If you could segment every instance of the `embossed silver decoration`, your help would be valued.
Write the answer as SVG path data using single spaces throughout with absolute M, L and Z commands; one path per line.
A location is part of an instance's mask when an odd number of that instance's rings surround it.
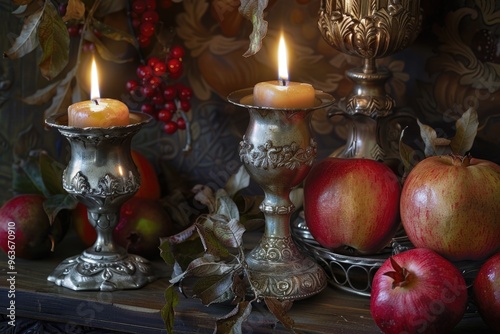
M 311 134 L 310 123 L 313 110 L 325 108 L 335 102 L 330 95 L 320 92 L 316 93 L 316 106 L 306 109 L 281 109 L 253 106 L 252 88 L 231 93 L 228 97 L 229 102 L 248 109 L 250 114 L 249 124 L 240 144 L 239 153 L 241 159 L 252 178 L 261 186 L 265 195 L 260 207 L 265 216 L 265 232 L 258 246 L 248 253 L 246 260 L 251 272 L 250 280 L 260 293 L 260 297 L 269 297 L 284 300 L 296 300 L 306 298 L 320 292 L 326 285 L 326 277 L 322 268 L 314 261 L 300 252 L 291 238 L 290 225 L 290 218 L 295 208 L 289 197 L 290 191 L 301 183 L 309 171 L 316 156 L 317 145 Z
M 105 128 L 80 128 L 67 126 L 67 115 L 54 115 L 46 120 L 46 124 L 57 129 L 69 141 L 71 149 L 71 158 L 63 173 L 63 188 L 87 207 L 89 221 L 97 232 L 97 239 L 94 244 L 79 255 L 71 257 L 61 262 L 47 279 L 57 285 L 76 290 L 92 290 L 111 291 L 121 289 L 135 289 L 143 286 L 157 278 L 150 262 L 139 256 L 129 254 L 113 241 L 112 233 L 118 222 L 121 205 L 132 196 L 140 188 L 140 176 L 131 156 L 131 140 L 144 124 L 150 122 L 150 116 L 138 113 L 130 113 L 130 125 Z
M 352 130 L 344 147 L 332 155 L 342 157 L 363 157 L 378 160 L 398 160 L 399 153 L 384 140 L 384 132 L 392 130 L 382 126 L 378 120 L 385 117 L 393 117 L 393 111 L 395 107 L 395 101 L 385 90 L 384 84 L 391 74 L 386 68 L 376 67 L 376 59 L 388 56 L 402 50 L 415 40 L 421 29 L 422 17 L 419 0 L 322 0 L 319 15 L 318 26 L 324 38 L 331 46 L 344 53 L 362 58 L 364 66 L 346 71 L 346 76 L 355 82 L 355 86 L 351 94 L 347 97 L 340 100 L 336 107 L 338 113 L 343 114 L 352 119 Z M 384 125 L 397 126 L 397 122 L 384 122 Z

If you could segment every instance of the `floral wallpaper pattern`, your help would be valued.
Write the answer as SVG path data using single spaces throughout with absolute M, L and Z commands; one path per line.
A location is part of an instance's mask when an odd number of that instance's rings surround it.
M 344 75 L 346 70 L 361 65 L 361 59 L 337 52 L 323 40 L 316 25 L 320 0 L 269 1 L 266 19 L 269 23 L 268 34 L 264 39 L 262 49 L 254 56 L 246 58 L 242 56 L 248 47 L 248 37 L 252 28 L 250 23 L 238 14 L 239 2 L 232 0 L 185 0 L 174 4 L 175 15 L 164 18 L 164 24 L 174 27 L 176 42 L 182 44 L 186 50 L 184 73 L 181 80 L 193 89 L 192 111 L 188 114 L 192 131 L 167 135 L 160 132 L 158 123 L 147 126 L 134 140 L 133 145 L 151 159 L 157 168 L 166 192 L 178 187 L 190 187 L 196 183 L 211 183 L 221 187 L 240 164 L 237 147 L 247 125 L 248 112 L 226 102 L 226 95 L 235 90 L 253 86 L 256 82 L 275 79 L 277 70 L 277 39 L 282 32 L 285 36 L 289 52 L 289 71 L 291 80 L 307 82 L 339 99 L 348 95 L 354 86 Z M 492 0 L 458 1 L 422 0 L 423 30 L 415 42 L 408 48 L 397 54 L 377 61 L 378 66 L 386 66 L 393 74 L 386 84 L 386 90 L 396 99 L 397 111 L 407 113 L 432 126 L 443 136 L 452 136 L 454 122 L 470 106 L 476 107 L 479 115 L 480 126 L 472 153 L 476 156 L 500 163 L 499 115 L 500 81 L 500 3 Z M 11 167 L 15 144 L 21 133 L 28 133 L 34 147 L 44 148 L 63 161 L 67 156 L 63 140 L 43 127 L 43 106 L 36 108 L 22 104 L 18 97 L 33 93 L 39 78 L 23 83 L 24 65 L 34 63 L 32 58 L 11 64 L 8 60 L 2 59 L 0 65 L 0 187 L 9 190 L 11 179 Z M 314 113 L 312 126 L 318 142 L 318 159 L 322 159 L 344 144 L 350 123 L 344 116 L 327 117 L 327 109 Z M 130 102 L 124 89 L 125 83 L 134 74 L 132 65 L 124 65 L 120 76 L 113 77 L 115 97 Z M 9 14 L 9 1 L 2 0 L 1 18 L 7 20 L 9 31 L 19 28 L 19 22 Z M 411 132 L 411 144 L 418 148 L 422 145 L 415 123 Z M 184 152 L 182 148 L 191 139 L 191 153 Z M 0 200 L 4 201 L 13 194 L 2 192 Z M 1 41 L 2 49 L 8 48 L 8 39 Z M 386 133 L 397 141 L 399 133 Z

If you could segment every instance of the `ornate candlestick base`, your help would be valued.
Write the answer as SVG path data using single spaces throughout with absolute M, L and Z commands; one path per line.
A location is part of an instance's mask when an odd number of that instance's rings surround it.
M 80 255 L 68 258 L 59 265 L 47 279 L 57 285 L 76 290 L 98 290 L 107 291 L 139 288 L 156 279 L 153 268 L 148 260 L 136 255 L 129 255 L 125 250 L 114 243 L 112 233 L 119 220 L 120 206 L 140 188 L 140 176 L 131 156 L 131 139 L 150 118 L 147 114 L 130 113 L 130 125 L 105 128 L 80 128 L 67 125 L 67 115 L 56 115 L 46 120 L 46 124 L 59 130 L 61 134 L 67 138 L 71 147 L 71 158 L 63 174 L 63 188 L 88 208 L 88 220 L 97 231 L 97 241 Z
M 136 255 L 127 254 L 124 250 L 121 252 L 104 255 L 96 253 L 91 253 L 90 249 L 85 251 L 80 255 L 74 256 L 66 259 L 60 263 L 47 279 L 59 286 L 62 286 L 74 290 L 93 290 L 110 291 L 122 289 L 137 289 L 157 279 L 154 270 L 148 260 Z
M 265 232 L 258 246 L 247 255 L 247 263 L 250 270 L 249 279 L 258 292 L 260 297 L 269 297 L 284 300 L 296 300 L 306 298 L 319 292 L 326 286 L 326 275 L 317 263 L 300 253 L 290 235 L 290 218 L 295 208 L 289 197 L 290 191 L 301 183 L 309 171 L 316 156 L 317 145 L 310 133 L 310 119 L 314 110 L 326 107 L 334 102 L 330 95 L 320 92 L 316 93 L 316 106 L 306 109 L 281 109 L 253 106 L 252 88 L 231 93 L 228 97 L 230 103 L 249 109 L 250 119 L 248 127 L 240 145 L 239 155 L 251 177 L 259 184 L 264 191 L 265 197 L 259 209 L 265 214 Z

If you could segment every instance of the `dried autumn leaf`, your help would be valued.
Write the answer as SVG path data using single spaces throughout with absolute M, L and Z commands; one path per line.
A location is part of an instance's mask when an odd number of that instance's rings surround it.
M 88 29 L 85 33 L 85 39 L 90 42 L 94 43 L 95 46 L 97 51 L 101 57 L 105 60 L 111 61 L 119 64 L 129 62 L 133 60 L 133 58 L 122 58 L 114 53 L 103 43 L 101 39 L 100 39 L 95 35 L 93 31 L 89 30 Z
M 248 301 L 243 301 L 238 303 L 234 309 L 229 313 L 223 317 L 216 320 L 216 326 L 215 333 L 220 334 L 227 333 L 238 334 L 242 334 L 242 324 L 246 321 L 252 310 L 252 304 Z
M 71 98 L 72 94 L 71 83 L 72 80 L 76 74 L 77 67 L 75 67 L 68 72 L 63 80 L 61 80 L 59 84 L 53 97 L 51 105 L 45 109 L 44 113 L 44 117 L 47 118 L 52 115 L 58 114 L 59 113 L 66 112 L 67 108 L 72 102 Z
M 54 82 L 38 90 L 33 94 L 22 99 L 23 101 L 24 102 L 30 105 L 34 105 L 43 104 L 51 100 L 57 91 L 58 86 L 61 84 L 62 80 L 61 80 Z
M 224 189 L 219 189 L 216 193 L 215 197 L 216 199 L 216 205 L 217 209 L 215 213 L 219 215 L 223 215 L 229 219 L 239 219 L 239 212 L 238 208 L 236 204 L 231 197 L 230 198 Z
M 241 0 L 240 3 L 239 12 L 246 18 L 252 22 L 253 28 L 252 32 L 249 37 L 250 37 L 250 44 L 248 50 L 242 56 L 247 57 L 254 55 L 261 49 L 262 41 L 265 36 L 267 32 L 268 23 L 264 19 L 264 11 L 268 4 L 268 0 Z
M 196 281 L 193 287 L 194 298 L 200 298 L 204 305 L 208 306 L 214 303 L 219 303 L 233 299 L 233 294 L 231 289 L 233 278 L 233 273 L 231 272 L 223 275 L 208 276 Z
M 242 237 L 245 231 L 244 225 L 240 224 L 238 220 L 233 218 L 227 222 L 215 221 L 213 228 L 214 233 L 222 244 L 227 247 L 232 247 L 236 248 L 241 246 L 243 241 Z
M 135 38 L 130 34 L 121 30 L 117 29 L 102 22 L 92 17 L 90 20 L 91 29 L 92 28 L 99 32 L 99 34 L 107 38 L 117 41 L 124 41 L 132 45 L 136 45 L 137 43 Z
M 425 145 L 424 153 L 426 157 L 429 156 L 442 155 L 447 154 L 451 152 L 450 144 L 450 140 L 446 138 L 437 137 L 436 131 L 431 127 L 427 125 L 422 123 L 418 119 L 417 122 L 420 129 L 420 133 Z
M 464 155 L 471 149 L 477 134 L 478 125 L 479 125 L 477 112 L 474 108 L 469 108 L 456 122 L 456 132 L 450 143 L 451 149 L 454 154 Z
M 250 180 L 250 176 L 247 171 L 245 167 L 241 165 L 237 172 L 238 173 L 233 174 L 228 180 L 224 188 L 228 196 L 232 197 L 240 190 L 245 188 L 249 186 Z
M 27 17 L 24 22 L 20 35 L 15 39 L 14 43 L 10 49 L 4 53 L 4 56 L 13 59 L 20 58 L 34 50 L 39 44 L 39 41 L 37 37 L 37 29 L 40 24 L 44 10 L 41 8 L 35 12 Z
M 203 185 L 198 184 L 193 187 L 191 191 L 195 194 L 194 199 L 204 205 L 208 208 L 209 212 L 215 212 L 216 206 L 216 201 L 215 196 L 212 189 L 210 187 Z
M 247 287 L 244 280 L 239 276 L 241 275 L 234 275 L 233 278 L 232 291 L 234 295 L 233 304 L 236 303 L 242 302 L 246 299 L 247 291 Z
M 32 2 L 34 1 L 32 0 L 12 0 L 12 2 L 13 4 L 18 6 L 27 5 Z
M 46 1 L 45 4 L 42 17 L 37 32 L 39 42 L 43 53 L 39 65 L 40 70 L 43 76 L 49 80 L 50 80 L 57 76 L 67 65 L 69 56 L 69 36 L 67 28 L 62 20 L 53 4 L 49 1 Z
M 161 310 L 161 315 L 164 322 L 167 333 L 171 334 L 173 333 L 175 316 L 175 308 L 178 304 L 179 300 L 178 294 L 174 291 L 174 287 L 175 286 L 171 285 L 165 290 L 164 294 L 165 304 Z
M 425 156 L 437 155 L 435 153 L 434 141 L 437 137 L 436 131 L 431 127 L 427 125 L 422 123 L 417 119 L 417 122 L 419 126 L 420 130 L 420 134 L 424 142 L 425 147 L 424 152 Z
M 222 244 L 214 233 L 214 232 L 210 230 L 199 224 L 196 224 L 200 237 L 206 252 L 216 257 L 221 258 L 227 258 L 230 254 L 227 248 Z
M 85 4 L 80 0 L 69 0 L 67 4 L 66 10 L 66 14 L 64 15 L 63 19 L 64 23 L 72 20 L 79 21 L 83 19 L 85 14 Z
M 201 277 L 220 275 L 226 274 L 237 269 L 237 264 L 234 264 L 222 262 L 217 262 L 215 258 L 210 254 L 205 254 L 204 256 L 196 259 L 191 262 L 186 271 L 190 276 Z
M 287 312 L 291 307 L 293 303 L 293 300 L 287 300 L 281 301 L 275 298 L 266 297 L 264 300 L 269 310 L 284 326 L 286 329 L 293 330 L 295 324 L 292 318 L 287 315 Z
M 408 145 L 403 142 L 403 138 L 405 131 L 408 128 L 404 128 L 401 132 L 400 136 L 399 145 L 399 151 L 400 159 L 403 164 L 404 168 L 404 174 L 408 174 L 411 169 L 413 168 L 414 164 L 412 157 L 414 156 L 414 150 Z

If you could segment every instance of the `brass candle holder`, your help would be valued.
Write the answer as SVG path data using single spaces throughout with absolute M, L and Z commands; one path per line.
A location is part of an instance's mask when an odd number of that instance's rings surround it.
M 317 152 L 317 144 L 311 134 L 310 123 L 313 111 L 330 105 L 335 101 L 329 94 L 316 92 L 316 105 L 310 108 L 292 109 L 294 108 L 283 109 L 253 106 L 252 87 L 231 93 L 227 99 L 233 104 L 248 109 L 250 116 L 248 127 L 239 146 L 239 156 L 253 180 L 257 182 L 264 191 L 265 197 L 259 208 L 265 215 L 265 230 L 259 244 L 247 255 L 246 259 L 250 273 L 249 280 L 262 297 L 269 297 L 284 300 L 294 300 L 306 298 L 319 292 L 326 286 L 326 277 L 322 268 L 314 261 L 302 254 L 293 242 L 290 231 L 290 218 L 295 208 L 289 197 L 290 191 L 301 183 L 311 168 Z
M 348 97 L 340 99 L 333 114 L 342 114 L 348 116 L 352 121 L 352 126 L 345 146 L 332 154 L 339 157 L 361 157 L 382 160 L 399 159 L 399 153 L 393 150 L 386 141 L 385 134 L 392 130 L 383 127 L 381 123 L 393 125 L 398 122 L 389 122 L 383 118 L 394 117 L 395 100 L 385 90 L 384 84 L 391 74 L 386 68 L 377 67 L 375 59 L 386 57 L 405 48 L 414 41 L 420 31 L 422 18 L 419 0 L 322 0 L 319 14 L 318 27 L 327 43 L 341 52 L 362 58 L 364 66 L 348 70 L 346 76 L 356 84 Z
M 83 128 L 68 126 L 68 114 L 52 116 L 45 121 L 47 125 L 56 129 L 69 141 L 71 148 L 71 158 L 63 173 L 63 188 L 87 207 L 89 221 L 97 232 L 97 239 L 94 244 L 79 255 L 68 258 L 58 265 L 48 279 L 57 285 L 76 290 L 96 290 L 107 291 L 139 288 L 156 279 L 156 275 L 149 261 L 139 256 L 129 254 L 114 242 L 112 233 L 119 220 L 120 206 L 140 188 L 140 175 L 131 156 L 131 139 L 151 119 L 148 115 L 140 113 L 130 113 L 130 124 L 126 126 L 118 126 L 106 128 L 89 127 Z

